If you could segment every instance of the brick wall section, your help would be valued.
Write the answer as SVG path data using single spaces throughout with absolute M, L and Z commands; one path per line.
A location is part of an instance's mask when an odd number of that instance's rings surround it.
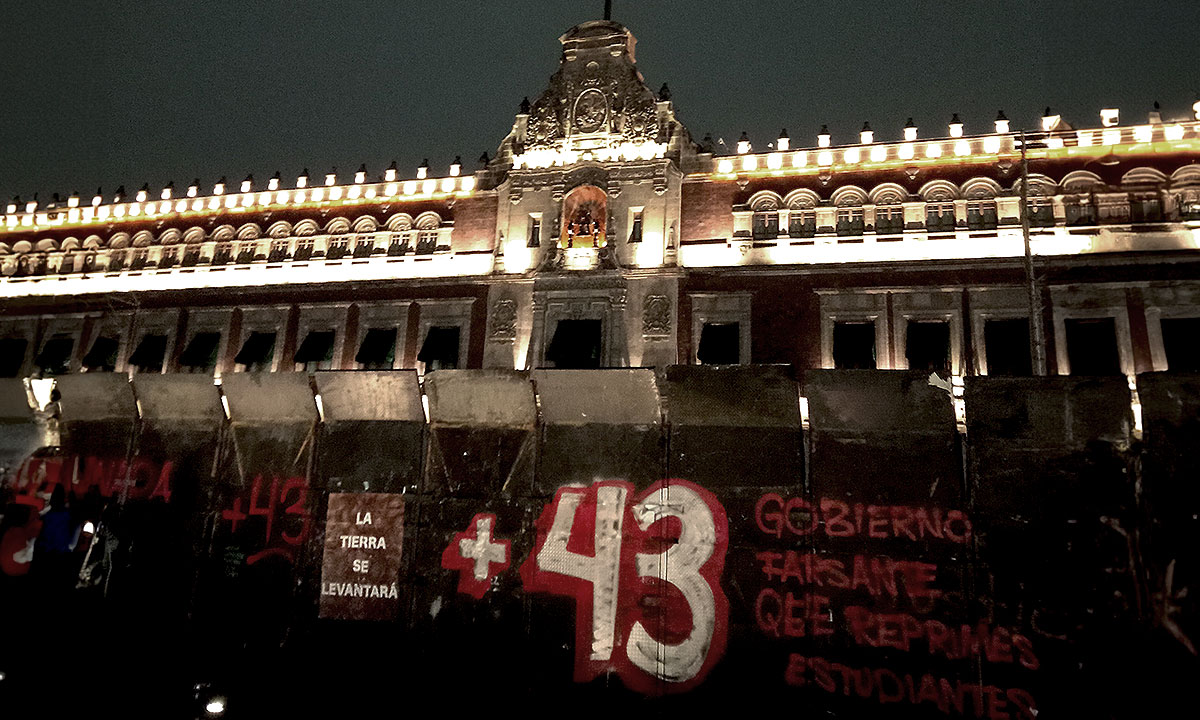
M 461 199 L 456 202 L 454 208 L 454 227 L 452 237 L 452 249 L 457 252 L 492 249 L 496 232 L 498 204 L 497 195 L 485 195 Z
M 732 208 L 736 185 L 732 183 L 693 182 L 683 184 L 681 198 L 681 221 L 680 238 L 681 242 L 717 238 L 730 238 L 733 233 L 733 223 Z

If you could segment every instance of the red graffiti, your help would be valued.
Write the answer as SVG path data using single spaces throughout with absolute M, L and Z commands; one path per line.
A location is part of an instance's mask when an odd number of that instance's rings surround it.
M 911 599 L 930 600 L 940 596 L 940 591 L 931 586 L 936 582 L 937 565 L 928 563 L 856 554 L 848 561 L 839 558 L 789 550 L 784 552 L 772 551 L 759 551 L 756 556 L 767 579 L 783 584 L 793 582 L 801 586 L 829 587 L 841 590 L 864 590 L 873 596 L 886 596 L 897 599 L 904 593 Z
M 612 670 L 631 688 L 647 694 L 683 692 L 701 683 L 725 650 L 729 604 L 720 584 L 728 540 L 727 518 L 723 507 L 711 493 L 687 481 L 667 480 L 653 486 L 634 499 L 631 483 L 615 481 L 597 483 L 588 488 L 560 488 L 537 522 L 537 543 L 520 570 L 526 590 L 572 596 L 576 603 L 575 680 L 583 683 Z
M 441 563 L 443 568 L 459 572 L 458 592 L 480 599 L 491 586 L 492 579 L 509 567 L 511 542 L 507 540 L 493 540 L 492 535 L 496 526 L 496 515 L 480 512 L 471 520 L 467 531 L 455 534 L 443 553 Z
M 1017 688 L 1003 689 L 993 686 L 935 677 L 928 673 L 917 678 L 907 673 L 901 673 L 885 668 L 857 668 L 815 657 L 791 654 L 785 672 L 785 681 L 792 686 L 815 686 L 827 693 L 873 699 L 880 704 L 906 703 L 911 705 L 934 708 L 946 715 L 970 716 L 992 720 L 1033 720 L 1038 714 L 1036 702 L 1029 692 Z
M 24 525 L 9 527 L 0 538 L 0 571 L 7 575 L 16 577 L 25 575 L 29 572 L 32 556 L 32 544 L 41 532 L 42 524 L 39 514 L 32 506 L 28 511 L 29 515 Z
M 765 633 L 774 637 L 816 637 L 833 635 L 835 630 L 829 598 L 821 595 L 805 594 L 798 597 L 789 591 L 782 595 L 773 589 L 767 588 L 761 591 L 755 603 L 755 616 L 759 629 Z
M 311 534 L 311 515 L 307 508 L 309 486 L 307 478 L 298 476 L 289 478 L 281 482 L 278 477 L 272 477 L 268 486 L 264 488 L 263 477 L 259 474 L 252 481 L 248 496 L 236 496 L 229 507 L 221 512 L 222 520 L 229 523 L 231 531 L 236 534 L 244 523 L 248 525 L 261 517 L 262 538 L 259 550 L 246 558 L 246 564 L 251 565 L 270 557 L 281 557 L 294 564 L 295 558 L 293 548 L 302 544 Z
M 845 609 L 845 616 L 855 643 L 864 646 L 893 648 L 905 651 L 911 651 L 915 643 L 923 643 L 930 654 L 942 655 L 951 660 L 971 659 L 981 657 L 992 663 L 1017 663 L 1030 670 L 1037 670 L 1040 664 L 1027 637 L 1001 626 L 991 627 L 986 623 L 950 627 L 936 620 L 924 620 L 905 613 L 877 613 L 861 606 L 852 606 Z
M 904 506 L 851 504 L 837 499 L 822 498 L 814 504 L 801 497 L 786 498 L 776 493 L 767 493 L 760 497 L 755 506 L 755 522 L 762 533 L 778 538 L 785 534 L 803 536 L 819 533 L 835 538 L 864 537 L 875 539 L 903 539 L 919 541 L 931 538 L 962 544 L 969 542 L 972 530 L 970 519 L 961 510 Z
M 22 464 L 12 483 L 18 498 L 25 498 L 41 507 L 57 485 L 62 485 L 68 494 L 82 497 L 94 488 L 103 498 L 124 497 L 128 499 L 143 499 L 170 502 L 172 491 L 173 461 L 160 462 L 136 455 L 130 462 L 123 458 L 81 457 L 68 455 L 55 457 L 30 457 Z

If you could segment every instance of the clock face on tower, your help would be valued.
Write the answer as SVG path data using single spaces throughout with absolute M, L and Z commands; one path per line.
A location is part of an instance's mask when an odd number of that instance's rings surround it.
M 599 91 L 594 89 L 588 89 L 580 94 L 575 102 L 574 121 L 576 129 L 581 132 L 595 132 L 601 129 L 607 117 L 608 112 L 607 101 L 603 94 Z

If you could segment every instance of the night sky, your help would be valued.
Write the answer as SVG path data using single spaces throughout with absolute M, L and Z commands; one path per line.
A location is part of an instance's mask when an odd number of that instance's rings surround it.
M 558 65 L 558 36 L 576 23 L 602 16 L 603 0 L 383 1 L 222 1 L 151 3 L 120 0 L 44 3 L 11 0 L 0 4 L 0 198 L 80 192 L 87 198 L 101 185 L 107 200 L 120 183 L 132 192 L 147 181 L 155 191 L 172 179 L 179 188 L 199 176 L 206 191 L 221 174 L 233 182 L 252 172 L 259 184 L 280 169 L 288 188 L 303 166 L 318 174 L 336 165 L 345 181 L 363 161 L 375 175 L 395 158 L 408 178 L 425 156 L 439 176 L 457 154 L 471 170 L 482 151 L 492 152 L 509 129 L 522 96 L 537 97 Z M 1195 0 L 1011 0 L 1007 1 L 825 0 L 818 2 L 682 0 L 614 0 L 614 17 L 637 35 L 639 66 L 652 89 L 669 82 L 679 116 L 698 139 L 708 131 L 732 144 L 745 129 L 760 150 L 786 126 L 796 147 L 813 145 L 820 124 L 828 124 L 836 142 L 852 142 L 864 121 L 870 121 L 878 140 L 895 140 L 910 115 L 928 136 L 944 135 L 951 113 L 960 113 L 968 133 L 988 131 L 997 109 L 1004 109 L 1016 128 L 1033 127 L 1047 104 L 1078 125 L 1096 127 L 1101 106 L 1120 107 L 1123 123 L 1141 122 L 1156 99 L 1167 117 L 1186 117 L 1200 90 L 1200 3 Z

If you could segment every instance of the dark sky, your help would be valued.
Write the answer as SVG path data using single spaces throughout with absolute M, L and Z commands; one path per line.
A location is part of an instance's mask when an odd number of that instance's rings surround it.
M 364 161 L 374 174 L 396 158 L 408 177 L 425 156 L 439 175 L 458 153 L 471 169 L 482 150 L 492 152 L 509 128 L 521 96 L 537 97 L 558 64 L 560 34 L 572 25 L 601 16 L 603 0 L 450 0 L 224 1 L 150 3 L 121 0 L 51 3 L 5 0 L 0 5 L 0 197 L 92 191 L 186 183 L 198 175 L 207 190 L 220 174 L 235 182 L 251 172 L 260 182 L 281 169 L 288 187 L 302 166 L 320 174 L 335 164 L 345 179 Z M 999 107 L 1019 126 L 1033 126 L 1047 104 L 1078 124 L 1096 126 L 1100 106 L 1121 107 L 1125 123 L 1141 120 L 1155 99 L 1169 116 L 1185 116 L 1200 89 L 1200 3 L 1195 0 L 825 0 L 814 2 L 739 0 L 615 0 L 614 16 L 637 35 L 639 65 L 652 89 L 669 82 L 680 117 L 698 138 L 708 131 L 731 142 L 746 129 L 760 148 L 786 126 L 796 145 L 812 145 L 819 125 L 827 122 L 836 142 L 853 140 L 866 119 L 880 140 L 895 139 L 910 115 L 927 135 L 943 135 L 951 113 L 959 112 L 969 133 L 986 131 Z

